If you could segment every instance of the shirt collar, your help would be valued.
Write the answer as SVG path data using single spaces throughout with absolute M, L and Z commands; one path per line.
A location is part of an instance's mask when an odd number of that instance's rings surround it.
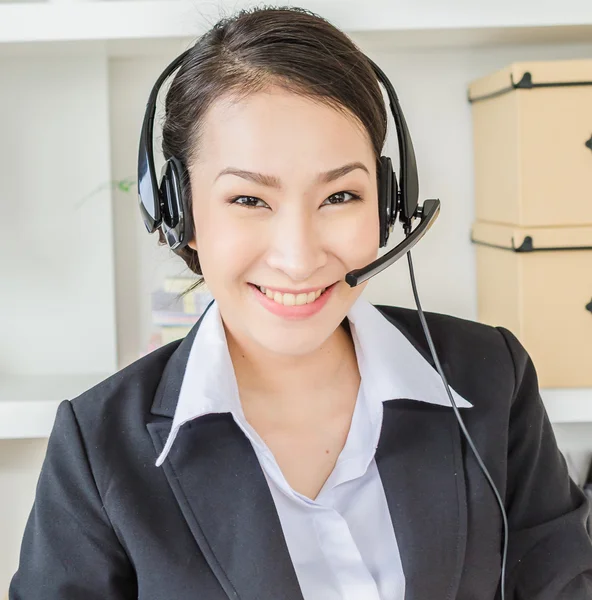
M 354 342 L 359 369 L 366 393 L 369 397 L 383 401 L 395 399 L 408 399 L 446 406 L 452 406 L 440 375 L 398 328 L 392 323 L 372 304 L 360 295 L 347 313 Z M 159 467 L 166 457 L 181 426 L 189 421 L 209 413 L 231 413 L 243 416 L 236 380 L 223 325 L 217 302 L 213 300 L 206 310 L 192 344 L 183 378 L 170 432 L 165 445 L 155 464 Z M 473 406 L 451 388 L 452 395 L 457 406 L 465 408 Z

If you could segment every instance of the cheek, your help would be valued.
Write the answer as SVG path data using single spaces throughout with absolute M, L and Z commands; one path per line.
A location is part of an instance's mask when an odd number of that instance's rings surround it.
M 333 238 L 335 246 L 340 248 L 340 254 L 347 264 L 356 267 L 362 266 L 375 259 L 378 253 L 380 237 L 379 234 L 379 219 L 377 211 L 371 210 L 364 210 L 343 221 L 338 228 L 335 228 L 335 235 Z
M 223 210 L 216 210 L 212 209 L 195 215 L 195 225 L 197 250 L 205 277 L 211 281 L 231 278 L 235 273 L 239 274 L 257 255 L 258 249 L 256 244 L 260 236 L 254 236 L 252 229 L 234 220 Z
M 364 218 L 358 228 L 359 243 L 366 253 L 377 253 L 380 240 L 380 234 L 379 230 L 380 226 L 379 218 L 377 210 L 372 210 Z

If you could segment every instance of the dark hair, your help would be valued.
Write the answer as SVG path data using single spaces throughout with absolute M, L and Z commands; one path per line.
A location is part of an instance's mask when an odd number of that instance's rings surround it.
M 372 66 L 360 49 L 348 36 L 325 19 L 306 9 L 295 7 L 261 7 L 243 8 L 233 16 L 221 19 L 195 43 L 172 80 L 166 96 L 164 121 L 162 128 L 162 148 L 165 160 L 174 154 L 186 167 L 195 160 L 205 114 L 212 103 L 222 96 L 230 95 L 238 101 L 250 94 L 274 85 L 308 98 L 318 100 L 346 114 L 353 115 L 368 133 L 378 162 L 387 133 L 387 114 L 378 80 Z M 187 246 L 176 251 L 195 274 L 202 275 L 198 253 Z M 183 191 L 191 209 L 191 197 L 189 177 L 186 170 L 182 183 Z M 204 283 L 202 278 L 190 290 Z

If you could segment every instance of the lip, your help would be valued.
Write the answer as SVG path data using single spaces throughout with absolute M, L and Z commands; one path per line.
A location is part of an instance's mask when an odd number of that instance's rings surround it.
M 326 286 L 322 286 L 314 288 L 310 288 L 299 290 L 292 290 L 280 288 L 273 288 L 265 286 L 258 286 L 260 287 L 264 287 L 274 292 L 278 292 L 284 294 L 290 293 L 296 295 L 303 293 L 317 292 L 319 290 Z M 327 285 L 326 288 L 332 287 Z
M 254 284 L 248 283 L 248 285 L 253 292 L 257 300 L 268 310 L 272 313 L 278 316 L 289 319 L 298 319 L 307 318 L 319 312 L 325 305 L 328 301 L 338 281 L 327 288 L 313 303 L 296 306 L 287 306 L 281 305 L 269 298 L 258 289 Z M 304 290 L 298 293 L 305 293 Z M 289 294 L 294 292 L 285 292 Z M 309 291 L 315 291 L 314 289 Z

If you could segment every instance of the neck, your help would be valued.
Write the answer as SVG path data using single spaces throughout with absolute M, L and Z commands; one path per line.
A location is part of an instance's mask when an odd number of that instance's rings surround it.
M 226 330 L 229 351 L 233 364 L 242 403 L 251 410 L 264 407 L 270 416 L 272 412 L 279 418 L 290 418 L 300 416 L 334 411 L 336 407 L 332 405 L 335 398 L 341 395 L 335 391 L 343 390 L 345 386 L 350 386 L 353 380 L 360 382 L 355 349 L 346 318 L 325 343 L 313 352 L 302 356 L 293 356 L 269 355 L 259 349 L 253 349 L 241 344 Z

